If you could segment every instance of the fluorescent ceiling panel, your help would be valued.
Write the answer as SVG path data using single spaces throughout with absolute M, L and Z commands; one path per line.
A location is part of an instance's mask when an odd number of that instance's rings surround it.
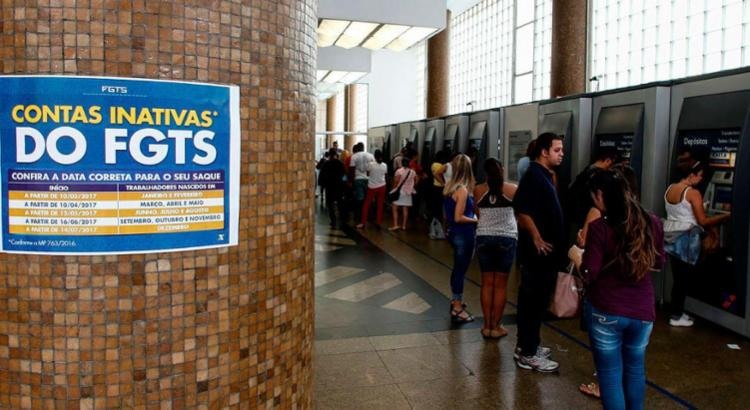
M 367 73 L 363 72 L 348 72 L 345 76 L 341 78 L 340 82 L 344 83 L 345 84 L 350 84 L 355 82 L 365 75 Z
M 377 23 L 357 22 L 351 22 L 338 39 L 334 44 L 340 47 L 349 49 L 357 46 L 363 42 L 372 32 L 378 25 Z
M 421 41 L 437 30 L 435 28 L 423 27 L 412 27 L 406 31 L 385 48 L 397 51 L 402 51 Z
M 345 71 L 331 71 L 325 78 L 323 82 L 326 83 L 335 83 L 340 82 L 341 79 L 349 73 Z
M 398 25 L 384 24 L 363 44 L 363 47 L 373 50 L 381 49 L 390 43 L 399 36 L 409 29 L 409 26 Z
M 329 72 L 329 70 L 317 70 L 317 81 L 320 82 Z
M 350 21 L 323 19 L 317 29 L 318 39 L 318 45 L 321 47 L 327 47 L 333 45 L 349 24 Z

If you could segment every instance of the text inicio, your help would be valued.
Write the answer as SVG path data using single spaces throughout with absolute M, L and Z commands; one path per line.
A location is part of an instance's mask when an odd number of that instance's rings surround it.
M 175 164 L 185 164 L 186 158 L 187 144 L 192 142 L 193 154 L 189 161 L 201 165 L 208 165 L 215 161 L 217 152 L 212 143 L 215 133 L 207 130 L 202 130 L 195 133 L 189 130 L 169 130 L 165 133 L 153 128 L 145 128 L 137 130 L 130 135 L 128 129 L 116 128 L 105 128 L 104 133 L 104 155 L 106 164 L 117 164 L 118 152 L 123 151 L 128 153 L 133 160 L 144 165 L 154 165 L 162 163 L 169 157 L 173 159 Z M 85 156 L 87 151 L 87 140 L 83 133 L 75 128 L 64 126 L 53 129 L 46 136 L 34 128 L 28 127 L 16 127 L 16 158 L 18 163 L 35 163 L 47 155 L 54 162 L 65 165 L 75 164 Z M 60 150 L 61 143 L 69 148 L 72 142 L 72 150 Z

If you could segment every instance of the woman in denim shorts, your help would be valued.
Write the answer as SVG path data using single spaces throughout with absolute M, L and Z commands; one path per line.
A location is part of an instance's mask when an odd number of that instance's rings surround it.
M 504 170 L 501 162 L 494 158 L 489 158 L 483 163 L 487 181 L 477 186 L 474 191 L 474 197 L 478 199 L 477 204 L 478 223 L 477 230 L 477 252 L 482 273 L 481 302 L 484 318 L 484 324 L 481 332 L 484 338 L 495 339 L 505 336 L 508 332 L 501 324 L 506 301 L 506 290 L 508 278 L 513 262 L 516 250 L 518 231 L 512 202 L 517 186 L 504 181 Z

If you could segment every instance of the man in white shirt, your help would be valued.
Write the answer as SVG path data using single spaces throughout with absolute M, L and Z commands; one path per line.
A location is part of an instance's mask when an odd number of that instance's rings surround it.
M 353 182 L 352 186 L 354 203 L 353 206 L 355 213 L 355 221 L 360 221 L 362 205 L 367 190 L 368 180 L 367 168 L 369 163 L 375 160 L 372 155 L 364 151 L 364 143 L 361 142 L 354 145 L 353 150 L 354 153 L 350 160 L 349 173 L 349 177 Z

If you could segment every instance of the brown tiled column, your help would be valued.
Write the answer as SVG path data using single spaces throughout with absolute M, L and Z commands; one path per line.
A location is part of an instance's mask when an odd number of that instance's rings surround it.
M 345 87 L 345 131 L 350 132 L 356 131 L 356 86 L 352 84 Z M 346 135 L 344 138 L 345 149 L 351 152 L 356 141 L 356 137 L 353 135 Z
M 336 109 L 337 99 L 336 94 L 326 100 L 326 131 L 331 132 L 335 131 L 336 125 Z M 326 139 L 327 139 L 327 147 L 329 148 L 333 146 L 334 136 L 329 134 Z
M 428 118 L 447 115 L 449 108 L 449 80 L 450 58 L 450 31 L 451 13 L 448 9 L 446 17 L 446 25 L 445 29 L 428 40 L 428 49 L 427 86 L 426 94 L 427 98 L 426 114 Z
M 551 74 L 551 97 L 557 97 L 585 92 L 586 60 L 587 4 L 587 0 L 554 0 L 553 5 L 552 37 Z
M 240 229 L 238 246 L 195 251 L 101 256 L 52 256 L 0 254 L 0 408 L 312 408 L 311 349 L 313 338 L 313 170 L 314 92 L 316 57 L 316 0 L 196 1 L 87 1 L 3 2 L 0 29 L 0 72 L 7 74 L 56 74 L 152 78 L 240 85 L 241 148 Z

